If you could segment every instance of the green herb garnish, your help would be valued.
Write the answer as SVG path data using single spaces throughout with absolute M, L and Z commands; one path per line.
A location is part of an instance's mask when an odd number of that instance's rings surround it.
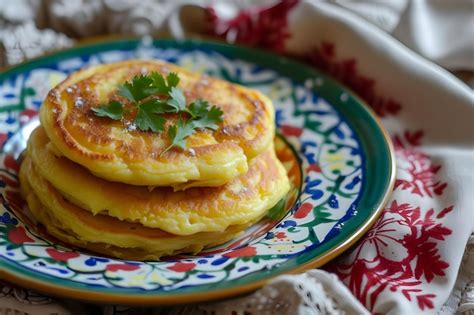
M 209 129 L 216 130 L 222 121 L 223 111 L 216 106 L 211 106 L 207 101 L 201 100 L 197 100 L 191 103 L 187 106 L 186 99 L 182 90 L 177 87 L 180 80 L 176 73 L 169 73 L 165 79 L 160 73 L 153 72 L 149 74 L 136 76 L 130 81 L 128 81 L 118 87 L 118 94 L 130 101 L 136 109 L 136 113 L 134 123 L 139 130 L 144 131 L 150 131 L 158 133 L 167 131 L 166 132 L 171 144 L 160 154 L 163 154 L 174 147 L 186 148 L 186 138 L 194 133 L 196 129 Z M 124 109 L 124 105 L 119 100 L 112 100 L 107 103 L 92 109 L 96 116 L 103 117 L 107 117 L 114 120 L 121 120 L 124 114 L 129 111 Z M 165 113 L 174 113 L 179 115 L 177 123 L 168 127 L 166 131 L 166 119 L 161 115 Z
M 168 136 L 171 142 L 170 145 L 161 153 L 163 154 L 173 147 L 179 147 L 185 150 L 186 144 L 185 138 L 193 134 L 195 129 L 191 120 L 186 121 L 186 122 L 180 119 L 177 124 L 169 127 L 168 130 Z
M 150 100 L 142 103 L 138 105 L 138 111 L 136 116 L 134 122 L 139 130 L 146 131 L 150 130 L 154 132 L 160 132 L 165 130 L 166 118 L 155 114 L 160 114 L 164 112 L 165 107 L 160 101 L 154 100 Z
M 110 101 L 109 103 L 100 107 L 94 108 L 92 110 L 97 116 L 102 117 L 108 117 L 114 120 L 119 120 L 123 117 L 124 110 L 121 103 L 117 101 Z

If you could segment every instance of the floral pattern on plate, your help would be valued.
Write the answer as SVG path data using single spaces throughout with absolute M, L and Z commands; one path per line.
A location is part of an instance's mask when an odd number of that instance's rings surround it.
M 132 49 L 106 49 L 102 51 L 93 51 L 52 61 L 46 65 L 12 75 L 0 82 L 0 140 L 7 141 L 22 126 L 35 116 L 41 102 L 51 87 L 72 72 L 90 65 L 133 58 L 157 58 L 169 61 L 198 72 L 219 77 L 260 90 L 274 100 L 277 129 L 281 136 L 277 138 L 277 152 L 289 173 L 293 188 L 286 202 L 275 207 L 264 220 L 236 239 L 220 247 L 209 249 L 197 255 L 172 257 L 156 262 L 137 262 L 101 257 L 70 247 L 47 235 L 42 227 L 35 223 L 19 193 L 16 173 L 18 169 L 15 158 L 9 154 L 2 153 L 0 161 L 0 190 L 3 205 L 0 209 L 0 259 L 16 268 L 86 286 L 161 292 L 235 281 L 257 274 L 269 275 L 286 264 L 298 264 L 299 260 L 337 236 L 351 218 L 359 216 L 358 202 L 364 187 L 365 175 L 364 169 L 365 157 L 356 132 L 341 113 L 317 92 L 325 83 L 325 77 L 313 77 L 298 81 L 267 67 L 213 50 L 196 47 L 156 47 L 151 42 Z M 345 103 L 350 97 L 343 89 L 338 100 Z

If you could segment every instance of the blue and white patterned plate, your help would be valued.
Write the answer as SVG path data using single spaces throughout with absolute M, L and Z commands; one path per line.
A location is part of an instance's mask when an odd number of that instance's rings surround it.
M 0 277 L 30 287 L 54 294 L 90 300 L 138 304 L 167 304 L 206 300 L 239 294 L 257 288 L 273 277 L 283 273 L 296 272 L 321 265 L 338 255 L 357 240 L 377 218 L 393 186 L 395 167 L 390 140 L 374 115 L 348 90 L 333 80 L 303 64 L 275 55 L 252 49 L 207 42 L 162 40 L 144 41 L 132 39 L 99 43 L 75 48 L 38 59 L 0 73 L 0 143 L 5 143 L 0 154 L 0 189 L 2 205 L 0 209 Z M 108 63 L 132 58 L 156 58 L 175 63 L 194 71 L 205 73 L 260 90 L 273 100 L 276 109 L 277 141 L 277 152 L 288 171 L 294 187 L 285 202 L 271 210 L 268 217 L 238 238 L 220 247 L 209 249 L 199 255 L 172 257 L 156 262 L 127 261 L 100 256 L 69 247 L 48 235 L 43 227 L 35 222 L 18 192 L 17 159 L 31 130 L 38 122 L 35 117 L 47 92 L 69 74 L 81 68 L 100 63 Z

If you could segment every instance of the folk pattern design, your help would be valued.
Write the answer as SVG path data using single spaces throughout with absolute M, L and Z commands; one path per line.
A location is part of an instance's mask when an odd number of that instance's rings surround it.
M 433 310 L 435 293 L 423 291 L 423 284 L 430 283 L 436 278 L 442 279 L 449 265 L 446 258 L 442 257 L 439 250 L 443 241 L 453 233 L 443 222 L 444 217 L 452 213 L 454 206 L 442 200 L 449 184 L 439 173 L 443 165 L 433 162 L 431 157 L 422 151 L 422 139 L 427 131 L 421 130 L 392 130 L 392 136 L 397 158 L 397 176 L 394 193 L 391 201 L 378 221 L 361 241 L 348 253 L 335 262 L 330 264 L 327 269 L 337 273 L 357 297 L 368 309 L 373 310 L 376 303 L 384 294 L 401 293 L 401 298 L 416 305 L 422 311 Z M 213 10 L 209 8 L 209 33 L 227 40 L 231 39 L 246 44 L 255 45 L 286 54 L 286 42 L 292 35 L 288 28 L 288 16 L 298 1 L 286 1 L 273 6 L 257 8 L 252 11 L 245 10 L 230 20 L 220 20 Z M 337 47 L 333 42 L 322 41 L 318 45 L 296 57 L 329 74 L 356 92 L 382 118 L 390 116 L 394 120 L 403 110 L 403 105 L 394 98 L 377 93 L 377 81 L 359 70 L 356 58 L 338 58 Z M 436 198 L 443 207 L 436 209 L 422 206 Z M 271 24 L 266 23 L 268 16 L 274 17 Z
M 3 205 L 0 209 L 0 258 L 21 268 L 41 274 L 54 276 L 70 282 L 112 288 L 138 288 L 144 290 L 169 290 L 234 280 L 263 271 L 267 271 L 313 250 L 336 235 L 342 229 L 344 222 L 357 215 L 356 206 L 364 179 L 363 168 L 364 161 L 357 136 L 340 114 L 311 88 L 316 82 L 297 83 L 273 71 L 239 59 L 232 59 L 215 52 L 195 50 L 187 51 L 171 48 L 163 49 L 144 45 L 133 51 L 124 50 L 90 54 L 59 61 L 46 67 L 19 74 L 0 84 L 0 104 L 5 104 L 0 109 L 1 139 L 6 140 L 35 114 L 48 90 L 72 71 L 93 64 L 115 61 L 136 57 L 165 59 L 191 69 L 216 76 L 261 90 L 273 100 L 277 109 L 276 121 L 278 129 L 287 142 L 277 140 L 277 152 L 288 171 L 293 187 L 286 203 L 271 210 L 267 218 L 237 239 L 218 248 L 210 249 L 195 256 L 170 257 L 160 262 L 133 262 L 101 257 L 72 248 L 48 236 L 44 229 L 34 221 L 19 193 L 17 174 L 18 166 L 12 156 L 2 154 L 0 162 L 0 190 Z

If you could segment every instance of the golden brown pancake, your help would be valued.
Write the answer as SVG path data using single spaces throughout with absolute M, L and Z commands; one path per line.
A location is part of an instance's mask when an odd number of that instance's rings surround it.
M 175 186 L 178 190 L 194 186 L 219 186 L 247 171 L 247 161 L 265 151 L 271 145 L 274 135 L 274 110 L 270 100 L 257 91 L 211 77 L 191 72 L 175 65 L 159 61 L 131 60 L 112 64 L 95 66 L 72 74 L 49 93 L 40 111 L 41 122 L 49 137 L 59 153 L 85 167 L 97 176 L 108 180 L 136 185 L 155 186 Z M 201 130 L 187 138 L 187 150 L 173 149 L 160 156 L 169 143 L 167 136 L 163 133 L 146 132 L 133 128 L 133 112 L 120 121 L 97 116 L 90 110 L 112 99 L 118 100 L 130 108 L 130 103 L 123 97 L 117 94 L 117 86 L 139 74 L 156 71 L 165 75 L 170 72 L 177 72 L 181 80 L 178 87 L 184 91 L 188 103 L 197 99 L 203 99 L 220 108 L 224 113 L 223 122 L 217 131 Z M 168 117 L 170 123 L 176 120 L 172 115 Z
M 105 215 L 95 215 L 72 204 L 63 198 L 60 193 L 37 172 L 30 158 L 26 156 L 23 161 L 20 170 L 21 189 L 33 214 L 46 228 L 50 234 L 65 242 L 111 256 L 128 259 L 155 260 L 165 255 L 172 255 L 180 253 L 196 253 L 207 247 L 223 243 L 233 238 L 255 221 L 242 225 L 234 225 L 222 232 L 200 233 L 188 236 L 180 236 L 171 234 L 163 230 L 145 227 L 140 224 L 122 221 Z
M 79 165 L 63 157 L 56 157 L 50 150 L 50 143 L 43 129 L 39 127 L 31 135 L 28 145 L 28 151 L 39 173 L 69 201 L 94 214 L 106 214 L 119 219 L 140 223 L 145 226 L 164 230 L 177 235 L 189 235 L 200 232 L 222 232 L 232 225 L 246 224 L 260 217 L 286 195 L 289 189 L 289 180 L 285 169 L 275 155 L 273 147 L 251 160 L 248 172 L 219 187 L 197 187 L 175 192 L 169 187 L 159 187 L 149 191 L 146 187 L 142 187 L 107 181 L 96 177 Z

